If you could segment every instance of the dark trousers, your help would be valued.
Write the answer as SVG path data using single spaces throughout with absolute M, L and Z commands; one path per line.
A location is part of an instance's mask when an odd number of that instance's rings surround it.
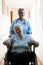
M 32 53 L 28 52 L 19 53 L 15 52 L 14 52 L 12 53 L 11 53 L 10 57 L 11 65 L 20 65 L 20 64 L 24 65 L 28 65 L 29 63 L 30 60 L 31 62 L 31 57 L 34 57 L 34 53 L 30 52 Z

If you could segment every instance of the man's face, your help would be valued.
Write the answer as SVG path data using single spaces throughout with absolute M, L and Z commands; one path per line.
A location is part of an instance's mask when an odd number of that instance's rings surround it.
M 19 12 L 19 14 L 18 14 L 20 19 L 23 19 L 24 15 L 24 12 Z

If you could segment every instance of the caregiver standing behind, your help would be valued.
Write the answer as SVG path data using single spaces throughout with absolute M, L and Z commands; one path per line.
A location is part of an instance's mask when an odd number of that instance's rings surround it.
M 24 18 L 25 12 L 23 8 L 19 8 L 18 10 L 18 14 L 19 18 L 15 19 L 12 23 L 10 29 L 10 35 L 15 34 L 17 34 L 13 31 L 15 30 L 13 29 L 15 24 L 21 24 L 23 27 L 23 34 L 32 34 L 32 31 L 30 26 L 29 21 L 28 21 L 25 19 Z

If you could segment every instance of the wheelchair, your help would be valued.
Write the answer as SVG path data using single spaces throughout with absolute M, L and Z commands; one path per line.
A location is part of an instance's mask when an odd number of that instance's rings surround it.
M 28 65 L 38 65 L 37 57 L 35 53 L 35 46 L 33 45 L 31 46 L 30 47 L 30 51 L 32 52 L 31 54 L 32 56 L 28 59 L 30 60 Z M 11 65 L 10 59 L 10 55 L 12 47 L 12 43 L 10 49 L 9 48 L 4 59 L 4 65 Z M 33 52 L 33 56 L 32 54 Z M 20 65 L 22 65 L 21 63 Z

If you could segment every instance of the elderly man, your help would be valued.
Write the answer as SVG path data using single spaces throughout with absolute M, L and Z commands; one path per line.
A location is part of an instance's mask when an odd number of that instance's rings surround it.
M 23 34 L 31 34 L 32 32 L 32 31 L 29 23 L 30 22 L 25 19 L 24 18 L 25 12 L 23 8 L 19 8 L 18 10 L 18 14 L 19 18 L 15 19 L 12 23 L 10 29 L 10 35 L 15 34 L 14 29 L 13 30 L 14 25 L 18 23 L 22 25 L 23 27 Z
M 3 43 L 4 44 L 8 47 L 10 47 L 11 46 L 11 42 L 12 42 L 12 47 L 10 57 L 11 65 L 19 65 L 21 63 L 23 65 L 28 65 L 29 59 L 29 57 L 32 55 L 29 53 L 30 49 L 30 45 L 35 45 L 36 47 L 39 46 L 39 43 L 33 39 L 31 35 L 26 35 L 28 34 L 24 35 L 23 32 L 23 27 L 19 24 L 15 24 L 13 30 L 14 28 L 14 30 L 16 34 L 16 35 L 13 34 L 10 38 Z

